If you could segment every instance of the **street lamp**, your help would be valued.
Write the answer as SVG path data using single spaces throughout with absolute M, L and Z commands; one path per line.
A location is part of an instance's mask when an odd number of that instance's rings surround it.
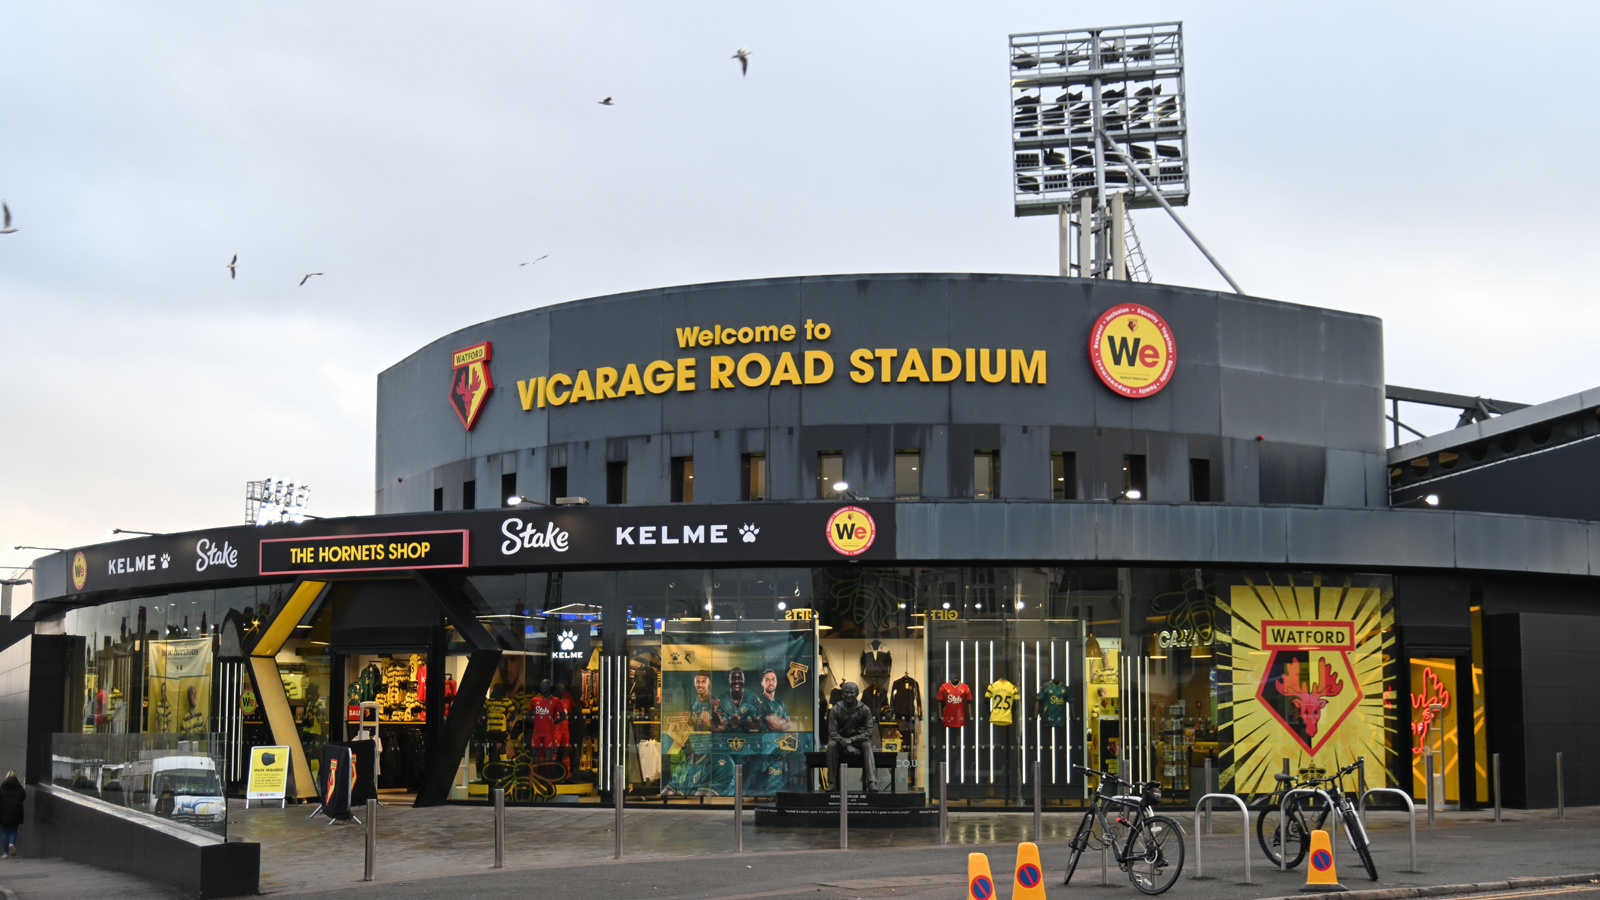
M 1414 505 L 1425 505 L 1428 507 L 1438 507 L 1441 498 L 1436 494 L 1429 494 L 1422 497 L 1416 497 L 1396 503 L 1391 504 L 1391 508 L 1399 508 Z
M 506 500 L 506 505 L 513 507 L 528 504 L 536 505 L 546 507 L 551 507 L 554 505 L 516 494 L 509 496 Z
M 843 494 L 854 500 L 859 501 L 870 499 L 859 495 L 850 489 L 847 482 L 841 480 L 833 483 L 831 487 L 835 492 Z
M 1112 502 L 1117 502 L 1123 500 L 1137 501 L 1142 499 L 1142 491 L 1137 488 L 1128 488 L 1121 494 L 1112 498 Z
M 161 533 L 155 533 L 144 531 L 133 530 L 117 528 L 107 528 L 107 537 L 119 534 L 127 534 L 145 536 L 161 536 Z
M 14 550 L 36 550 L 54 552 L 65 552 L 64 548 L 59 548 L 45 547 L 26 545 L 14 545 Z

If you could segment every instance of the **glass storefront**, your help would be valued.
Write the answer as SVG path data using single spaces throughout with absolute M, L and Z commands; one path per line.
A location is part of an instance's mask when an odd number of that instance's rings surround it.
M 1393 586 L 1390 576 L 1166 567 L 846 566 L 812 568 L 672 569 L 468 576 L 461 583 L 477 617 L 502 652 L 449 792 L 452 801 L 486 801 L 498 787 L 514 802 L 601 802 L 620 787 L 632 801 L 693 805 L 731 802 L 736 770 L 752 800 L 829 784 L 817 757 L 827 745 L 827 713 L 851 681 L 874 716 L 873 746 L 896 755 L 892 770 L 878 769 L 880 790 L 936 792 L 942 766 L 952 801 L 970 806 L 1028 806 L 1036 769 L 1047 804 L 1077 806 L 1095 784 L 1071 772 L 1074 763 L 1161 783 L 1168 798 L 1187 803 L 1203 793 L 1208 762 L 1215 790 L 1266 791 L 1277 771 L 1331 770 L 1359 755 L 1368 758 L 1367 783 L 1418 786 L 1404 775 L 1402 668 L 1409 663 L 1413 695 L 1432 673 L 1454 694 L 1456 660 L 1401 659 L 1395 644 Z M 80 645 L 70 683 L 68 720 L 87 733 L 216 734 L 227 788 L 238 791 L 242 748 L 271 741 L 239 657 L 284 599 L 281 585 L 166 595 L 71 611 L 65 624 Z M 427 668 L 442 667 L 446 711 L 466 676 L 470 647 L 424 598 L 413 608 L 362 599 L 353 585 L 307 613 L 276 658 L 300 740 L 314 762 L 323 743 L 375 727 L 381 742 L 379 790 L 416 792 L 426 763 Z M 395 621 L 358 620 L 363 602 Z

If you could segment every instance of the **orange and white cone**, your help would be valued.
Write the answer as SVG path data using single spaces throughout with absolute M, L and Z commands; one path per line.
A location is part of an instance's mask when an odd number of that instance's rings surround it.
M 1329 832 L 1315 829 L 1310 836 L 1309 864 L 1307 870 L 1307 882 L 1300 890 L 1304 892 L 1340 892 L 1348 890 L 1337 882 L 1335 861 L 1333 856 Z

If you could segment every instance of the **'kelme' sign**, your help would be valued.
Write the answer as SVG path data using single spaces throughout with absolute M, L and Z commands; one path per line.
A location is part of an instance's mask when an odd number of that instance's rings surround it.
M 404 569 L 460 568 L 468 566 L 469 548 L 469 531 L 458 530 L 272 539 L 261 540 L 260 575 L 271 575 Z

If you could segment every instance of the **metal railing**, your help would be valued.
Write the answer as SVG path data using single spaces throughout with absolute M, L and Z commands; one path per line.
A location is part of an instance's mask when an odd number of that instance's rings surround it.
M 1192 877 L 1196 880 L 1204 879 L 1203 854 L 1203 834 L 1201 826 L 1201 813 L 1204 806 L 1206 817 L 1206 830 L 1210 828 L 1210 808 L 1209 801 L 1216 799 L 1228 800 L 1238 805 L 1243 818 L 1245 884 L 1251 884 L 1250 827 L 1250 815 L 1247 805 L 1238 795 L 1222 793 L 1207 793 L 1196 804 L 1195 815 L 1196 875 Z M 1280 836 L 1280 849 L 1282 841 Z
M 1408 810 L 1409 824 L 1410 868 L 1408 872 L 1417 873 L 1416 836 L 1416 818 L 1414 802 L 1407 792 L 1396 788 L 1377 787 L 1364 790 L 1358 800 L 1358 813 L 1364 828 L 1366 823 L 1366 798 L 1373 794 L 1390 794 L 1400 797 L 1404 802 Z
M 1285 792 L 1280 805 L 1279 838 L 1279 863 L 1280 871 L 1287 872 L 1287 849 L 1286 844 L 1289 802 L 1295 795 L 1320 795 L 1328 804 L 1332 826 L 1330 830 L 1330 849 L 1336 866 L 1337 847 L 1338 811 L 1330 795 L 1325 790 L 1312 788 L 1295 788 Z M 1304 835 L 1304 840 L 1310 841 L 1311 836 L 1309 832 Z

